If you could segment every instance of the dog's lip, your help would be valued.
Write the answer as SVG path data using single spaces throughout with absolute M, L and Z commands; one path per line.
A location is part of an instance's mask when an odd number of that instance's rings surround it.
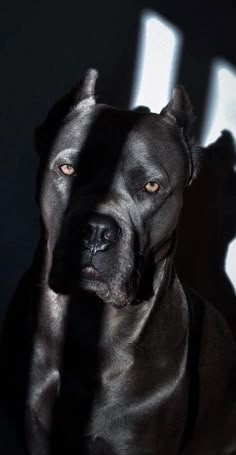
M 83 279 L 94 280 L 100 280 L 101 282 L 101 276 L 99 272 L 92 266 L 90 265 L 91 266 L 86 266 L 81 269 L 81 276 Z

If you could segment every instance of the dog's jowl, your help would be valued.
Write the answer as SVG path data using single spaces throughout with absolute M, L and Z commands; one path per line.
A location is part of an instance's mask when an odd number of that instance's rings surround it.
M 42 222 L 42 235 L 37 257 L 31 269 L 29 298 L 21 299 L 22 308 L 17 312 L 31 322 L 20 325 L 21 337 L 31 340 L 23 360 L 19 361 L 22 351 L 13 332 L 10 353 L 4 361 L 5 390 L 9 382 L 11 391 L 5 394 L 5 410 L 15 418 L 17 432 L 29 455 L 73 454 L 86 455 L 175 455 L 179 454 L 232 455 L 236 453 L 236 350 L 230 331 L 217 311 L 194 294 L 185 292 L 178 279 L 173 263 L 176 241 L 176 229 L 183 202 L 184 189 L 197 177 L 200 154 L 191 137 L 192 109 L 183 87 L 176 88 L 168 105 L 158 114 L 141 111 L 127 111 L 96 103 L 94 93 L 97 71 L 89 70 L 76 93 L 66 100 L 72 100 L 68 110 L 62 102 L 52 110 L 43 126 L 38 129 L 36 142 L 40 158 L 38 193 Z M 14 373 L 21 375 L 21 368 L 25 372 L 16 389 L 11 379 Z M 22 406 L 14 413 L 14 400 L 7 401 L 13 391 Z M 17 418 L 25 425 L 21 431 Z M 11 362 L 11 374 L 6 364 Z

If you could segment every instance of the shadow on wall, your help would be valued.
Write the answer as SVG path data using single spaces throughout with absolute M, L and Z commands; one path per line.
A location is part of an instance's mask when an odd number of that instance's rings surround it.
M 185 192 L 184 203 L 179 229 L 179 238 L 176 256 L 176 266 L 180 279 L 195 289 L 218 308 L 224 315 L 236 335 L 236 296 L 232 285 L 225 271 L 225 261 L 229 243 L 235 237 L 236 231 L 236 174 L 234 169 L 236 162 L 236 153 L 234 140 L 228 131 L 223 131 L 221 137 L 214 143 L 203 150 L 202 167 L 199 177 Z

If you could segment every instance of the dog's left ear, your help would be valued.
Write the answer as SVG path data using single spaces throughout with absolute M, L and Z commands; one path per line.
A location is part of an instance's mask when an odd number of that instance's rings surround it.
M 192 133 L 192 129 L 195 118 L 192 105 L 188 96 L 183 86 L 178 86 L 173 89 L 173 93 L 171 99 L 165 108 L 163 108 L 160 114 L 169 123 L 174 125 L 178 127 L 186 145 L 187 151 L 189 155 L 189 176 L 188 180 L 187 185 L 190 185 L 199 172 L 200 166 L 200 154 L 201 149 L 194 145 L 194 137 Z
M 193 108 L 188 96 L 183 86 L 178 86 L 173 89 L 173 93 L 171 99 L 165 108 L 163 108 L 160 114 L 165 117 L 168 122 L 175 124 L 182 130 L 185 137 L 189 140 L 191 140 L 191 131 L 194 119 Z

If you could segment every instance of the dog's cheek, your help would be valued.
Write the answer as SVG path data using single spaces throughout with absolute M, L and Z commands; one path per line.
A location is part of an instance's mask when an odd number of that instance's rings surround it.
M 182 190 L 175 190 L 168 199 L 166 206 L 163 207 L 163 210 L 165 210 L 165 219 L 168 219 L 168 221 L 165 228 L 166 232 L 173 233 L 175 230 L 177 226 L 179 219 L 183 203 L 183 194 Z
M 41 192 L 40 199 L 40 206 L 42 219 L 45 230 L 46 228 L 48 240 L 52 248 L 54 248 L 56 241 L 60 234 L 62 224 L 63 224 L 64 215 L 67 206 L 67 202 L 64 195 L 59 191 L 55 182 L 48 178 L 44 180 Z
M 137 269 L 136 256 L 131 244 L 124 243 L 123 248 L 120 252 L 116 259 L 116 266 L 113 270 L 110 281 L 109 286 L 111 292 L 111 296 L 112 302 L 115 306 L 122 307 L 128 304 L 131 304 L 135 297 L 135 292 L 138 286 L 139 269 Z
M 176 194 L 173 192 L 159 210 L 158 209 L 152 219 L 152 223 L 148 222 L 149 228 L 148 227 L 149 244 L 150 248 L 154 248 L 158 246 L 170 238 L 175 231 L 177 226 L 182 207 L 182 199 L 183 201 L 182 193 Z

